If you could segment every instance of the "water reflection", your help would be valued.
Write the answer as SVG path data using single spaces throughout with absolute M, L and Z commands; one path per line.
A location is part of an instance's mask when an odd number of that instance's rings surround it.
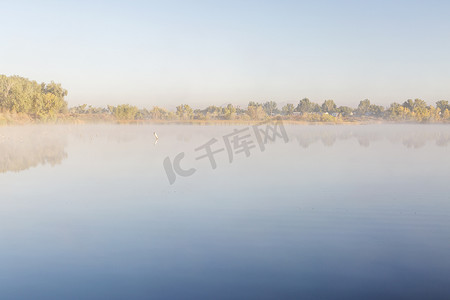
M 54 166 L 62 163 L 69 156 L 66 151 L 68 140 L 73 139 L 75 144 L 80 143 L 92 144 L 100 139 L 109 143 L 118 144 L 130 143 L 141 138 L 148 139 L 156 147 L 163 147 L 163 144 L 183 144 L 202 143 L 212 137 L 219 138 L 235 129 L 249 126 L 194 126 L 172 125 L 142 125 L 138 126 L 116 125 L 78 125 L 76 126 L 34 126 L 4 127 L 0 128 L 0 173 L 4 173 L 9 171 L 18 172 L 40 165 L 49 165 Z M 303 148 L 307 148 L 311 145 L 318 143 L 326 147 L 332 147 L 338 143 L 344 142 L 349 143 L 353 142 L 362 147 L 368 147 L 377 142 L 388 141 L 394 144 L 400 144 L 412 149 L 419 149 L 430 143 L 434 144 L 440 147 L 447 147 L 450 142 L 450 126 L 440 125 L 399 125 L 337 126 L 299 126 L 285 125 L 291 143 L 296 143 Z M 161 138 L 155 140 L 153 130 L 157 130 Z
M 290 128 L 291 132 L 300 146 L 306 148 L 315 143 L 320 142 L 327 147 L 331 147 L 340 141 L 347 141 L 356 140 L 361 147 L 369 147 L 371 143 L 384 140 L 388 140 L 392 143 L 400 143 L 409 148 L 420 148 L 424 146 L 428 143 L 433 143 L 441 147 L 447 147 L 450 141 L 450 129 L 448 126 L 434 125 L 427 126 L 421 125 L 407 125 L 403 126 L 399 125 L 377 125 L 372 126 L 335 126 L 337 127 L 324 126 L 312 127 L 301 129 Z
M 0 173 L 4 173 L 9 171 L 16 172 L 20 172 L 39 165 L 44 165 L 48 164 L 52 166 L 60 164 L 68 156 L 65 150 L 67 143 L 67 136 L 61 132 L 60 128 L 56 127 L 52 128 L 39 126 L 34 127 L 15 127 L 1 128 L 0 133 Z

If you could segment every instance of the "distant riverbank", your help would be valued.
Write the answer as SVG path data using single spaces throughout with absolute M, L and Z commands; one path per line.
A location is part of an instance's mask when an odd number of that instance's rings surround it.
M 310 121 L 299 118 L 292 118 L 279 116 L 277 117 L 269 117 L 258 120 L 245 120 L 241 119 L 229 120 L 198 120 L 194 119 L 186 120 L 155 120 L 151 119 L 147 120 L 120 120 L 109 114 L 59 114 L 52 120 L 43 121 L 22 113 L 14 113 L 4 112 L 0 114 L 0 126 L 24 125 L 43 124 L 95 124 L 99 123 L 104 124 L 173 124 L 196 125 L 251 125 L 270 120 L 275 121 L 281 121 L 286 124 L 299 125 L 355 125 L 378 124 L 431 124 L 450 124 L 450 122 L 446 120 L 422 122 L 418 122 L 414 120 L 410 120 L 392 121 L 374 118 L 353 118 L 349 119 L 341 118 L 337 118 L 327 121 Z
M 32 124 L 37 123 L 67 123 L 71 124 L 84 123 L 149 123 L 204 124 L 252 124 L 267 120 L 282 120 L 287 123 L 294 124 L 361 124 L 384 123 L 450 123 L 450 103 L 446 100 L 439 100 L 432 105 L 421 99 L 408 99 L 401 104 L 394 102 L 387 106 L 374 104 L 368 99 L 362 100 L 357 107 L 339 106 L 332 99 L 324 100 L 322 104 L 313 102 L 306 98 L 301 99 L 298 104 L 288 103 L 280 108 L 275 101 L 258 102 L 250 101 L 247 106 L 241 106 L 230 103 L 219 106 L 211 105 L 201 108 L 192 107 L 188 104 L 180 104 L 173 110 L 156 106 L 139 108 L 131 104 L 109 105 L 105 107 L 95 107 L 85 104 L 73 107 L 69 107 L 65 98 L 68 93 L 58 82 L 40 83 L 18 76 L 10 76 L 0 75 L 0 125 Z

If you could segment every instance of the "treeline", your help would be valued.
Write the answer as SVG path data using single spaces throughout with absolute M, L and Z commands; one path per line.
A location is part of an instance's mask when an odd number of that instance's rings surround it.
M 322 104 L 315 103 L 305 98 L 294 104 L 290 103 L 279 108 L 277 102 L 269 101 L 262 103 L 251 101 L 245 108 L 231 104 L 224 106 L 209 106 L 203 109 L 193 108 L 186 104 L 178 105 L 175 111 L 171 111 L 164 108 L 155 106 L 151 109 L 140 109 L 134 105 L 125 104 L 116 106 L 98 107 L 93 107 L 86 104 L 68 109 L 67 103 L 64 99 L 68 92 L 58 84 L 53 82 L 40 84 L 22 77 L 0 75 L 0 111 L 7 114 L 14 113 L 23 114 L 37 120 L 53 120 L 57 118 L 73 120 L 78 118 L 90 120 L 203 120 L 262 120 L 274 117 L 290 120 L 295 120 L 311 122 L 334 122 L 368 120 L 408 121 L 423 122 L 450 122 L 450 107 L 448 101 L 443 100 L 439 101 L 433 106 L 420 99 L 410 99 L 402 103 L 392 103 L 389 107 L 373 104 L 367 99 L 360 101 L 358 107 L 339 106 L 332 100 L 325 100 Z M 0 125 L 2 120 L 0 115 Z
M 262 120 L 274 117 L 280 117 L 284 119 L 314 122 L 328 122 L 372 120 L 430 122 L 450 121 L 450 106 L 448 101 L 442 100 L 437 102 L 435 106 L 429 105 L 421 99 L 409 100 L 402 103 L 392 103 L 389 107 L 373 104 L 368 99 L 360 101 L 358 107 L 354 108 L 346 106 L 337 106 L 333 100 L 326 100 L 320 105 L 305 98 L 295 104 L 287 104 L 279 108 L 276 102 L 270 101 L 263 103 L 251 102 L 244 108 L 230 104 L 222 107 L 214 106 L 209 106 L 203 109 L 195 109 L 186 104 L 177 106 L 175 112 L 155 106 L 151 109 L 140 109 L 135 106 L 127 104 L 102 108 L 95 108 L 84 105 L 72 108 L 68 111 L 75 114 L 109 114 L 119 120 L 246 120 Z
M 21 114 L 26 114 L 36 119 L 44 120 L 55 119 L 58 113 L 68 113 L 67 103 L 64 99 L 68 92 L 60 86 L 62 85 L 53 82 L 47 83 L 38 83 L 19 76 L 10 76 L 0 75 L 0 110 L 3 112 L 11 112 Z

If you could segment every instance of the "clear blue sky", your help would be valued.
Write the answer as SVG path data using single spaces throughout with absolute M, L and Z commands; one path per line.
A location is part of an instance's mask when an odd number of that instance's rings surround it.
M 305 96 L 317 102 L 332 98 L 340 105 L 356 105 L 365 98 L 384 105 L 412 98 L 421 98 L 430 103 L 443 99 L 450 100 L 450 1 L 208 1 L 1 1 L 0 74 L 19 75 L 42 82 L 52 80 L 62 83 L 69 92 L 68 100 L 70 106 L 85 103 L 101 106 L 108 104 L 130 103 L 143 107 L 158 105 L 171 108 L 180 103 L 187 103 L 196 106 L 231 103 L 244 105 L 251 101 L 273 101 L 296 103 Z

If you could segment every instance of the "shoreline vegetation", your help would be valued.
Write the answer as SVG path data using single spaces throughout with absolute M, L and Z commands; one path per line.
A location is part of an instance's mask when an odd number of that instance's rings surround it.
M 373 104 L 367 99 L 360 101 L 358 107 L 339 106 L 332 100 L 326 100 L 321 104 L 312 102 L 307 98 L 303 98 L 297 103 L 289 103 L 279 108 L 277 102 L 269 101 L 261 103 L 250 101 L 246 107 L 236 106 L 232 104 L 221 106 L 209 106 L 205 108 L 192 108 L 186 104 L 177 105 L 175 112 L 161 107 L 155 106 L 150 109 L 137 107 L 129 104 L 103 107 L 93 107 L 86 104 L 70 108 L 64 98 L 68 93 L 58 82 L 40 83 L 18 76 L 10 76 L 0 75 L 0 125 L 20 125 L 46 123 L 69 124 L 100 123 L 143 123 L 211 125 L 216 124 L 251 124 L 272 119 L 281 120 L 288 124 L 360 124 L 383 123 L 450 123 L 450 106 L 448 101 L 440 100 L 433 106 L 420 99 L 409 99 L 400 104 L 395 102 L 387 107 Z

